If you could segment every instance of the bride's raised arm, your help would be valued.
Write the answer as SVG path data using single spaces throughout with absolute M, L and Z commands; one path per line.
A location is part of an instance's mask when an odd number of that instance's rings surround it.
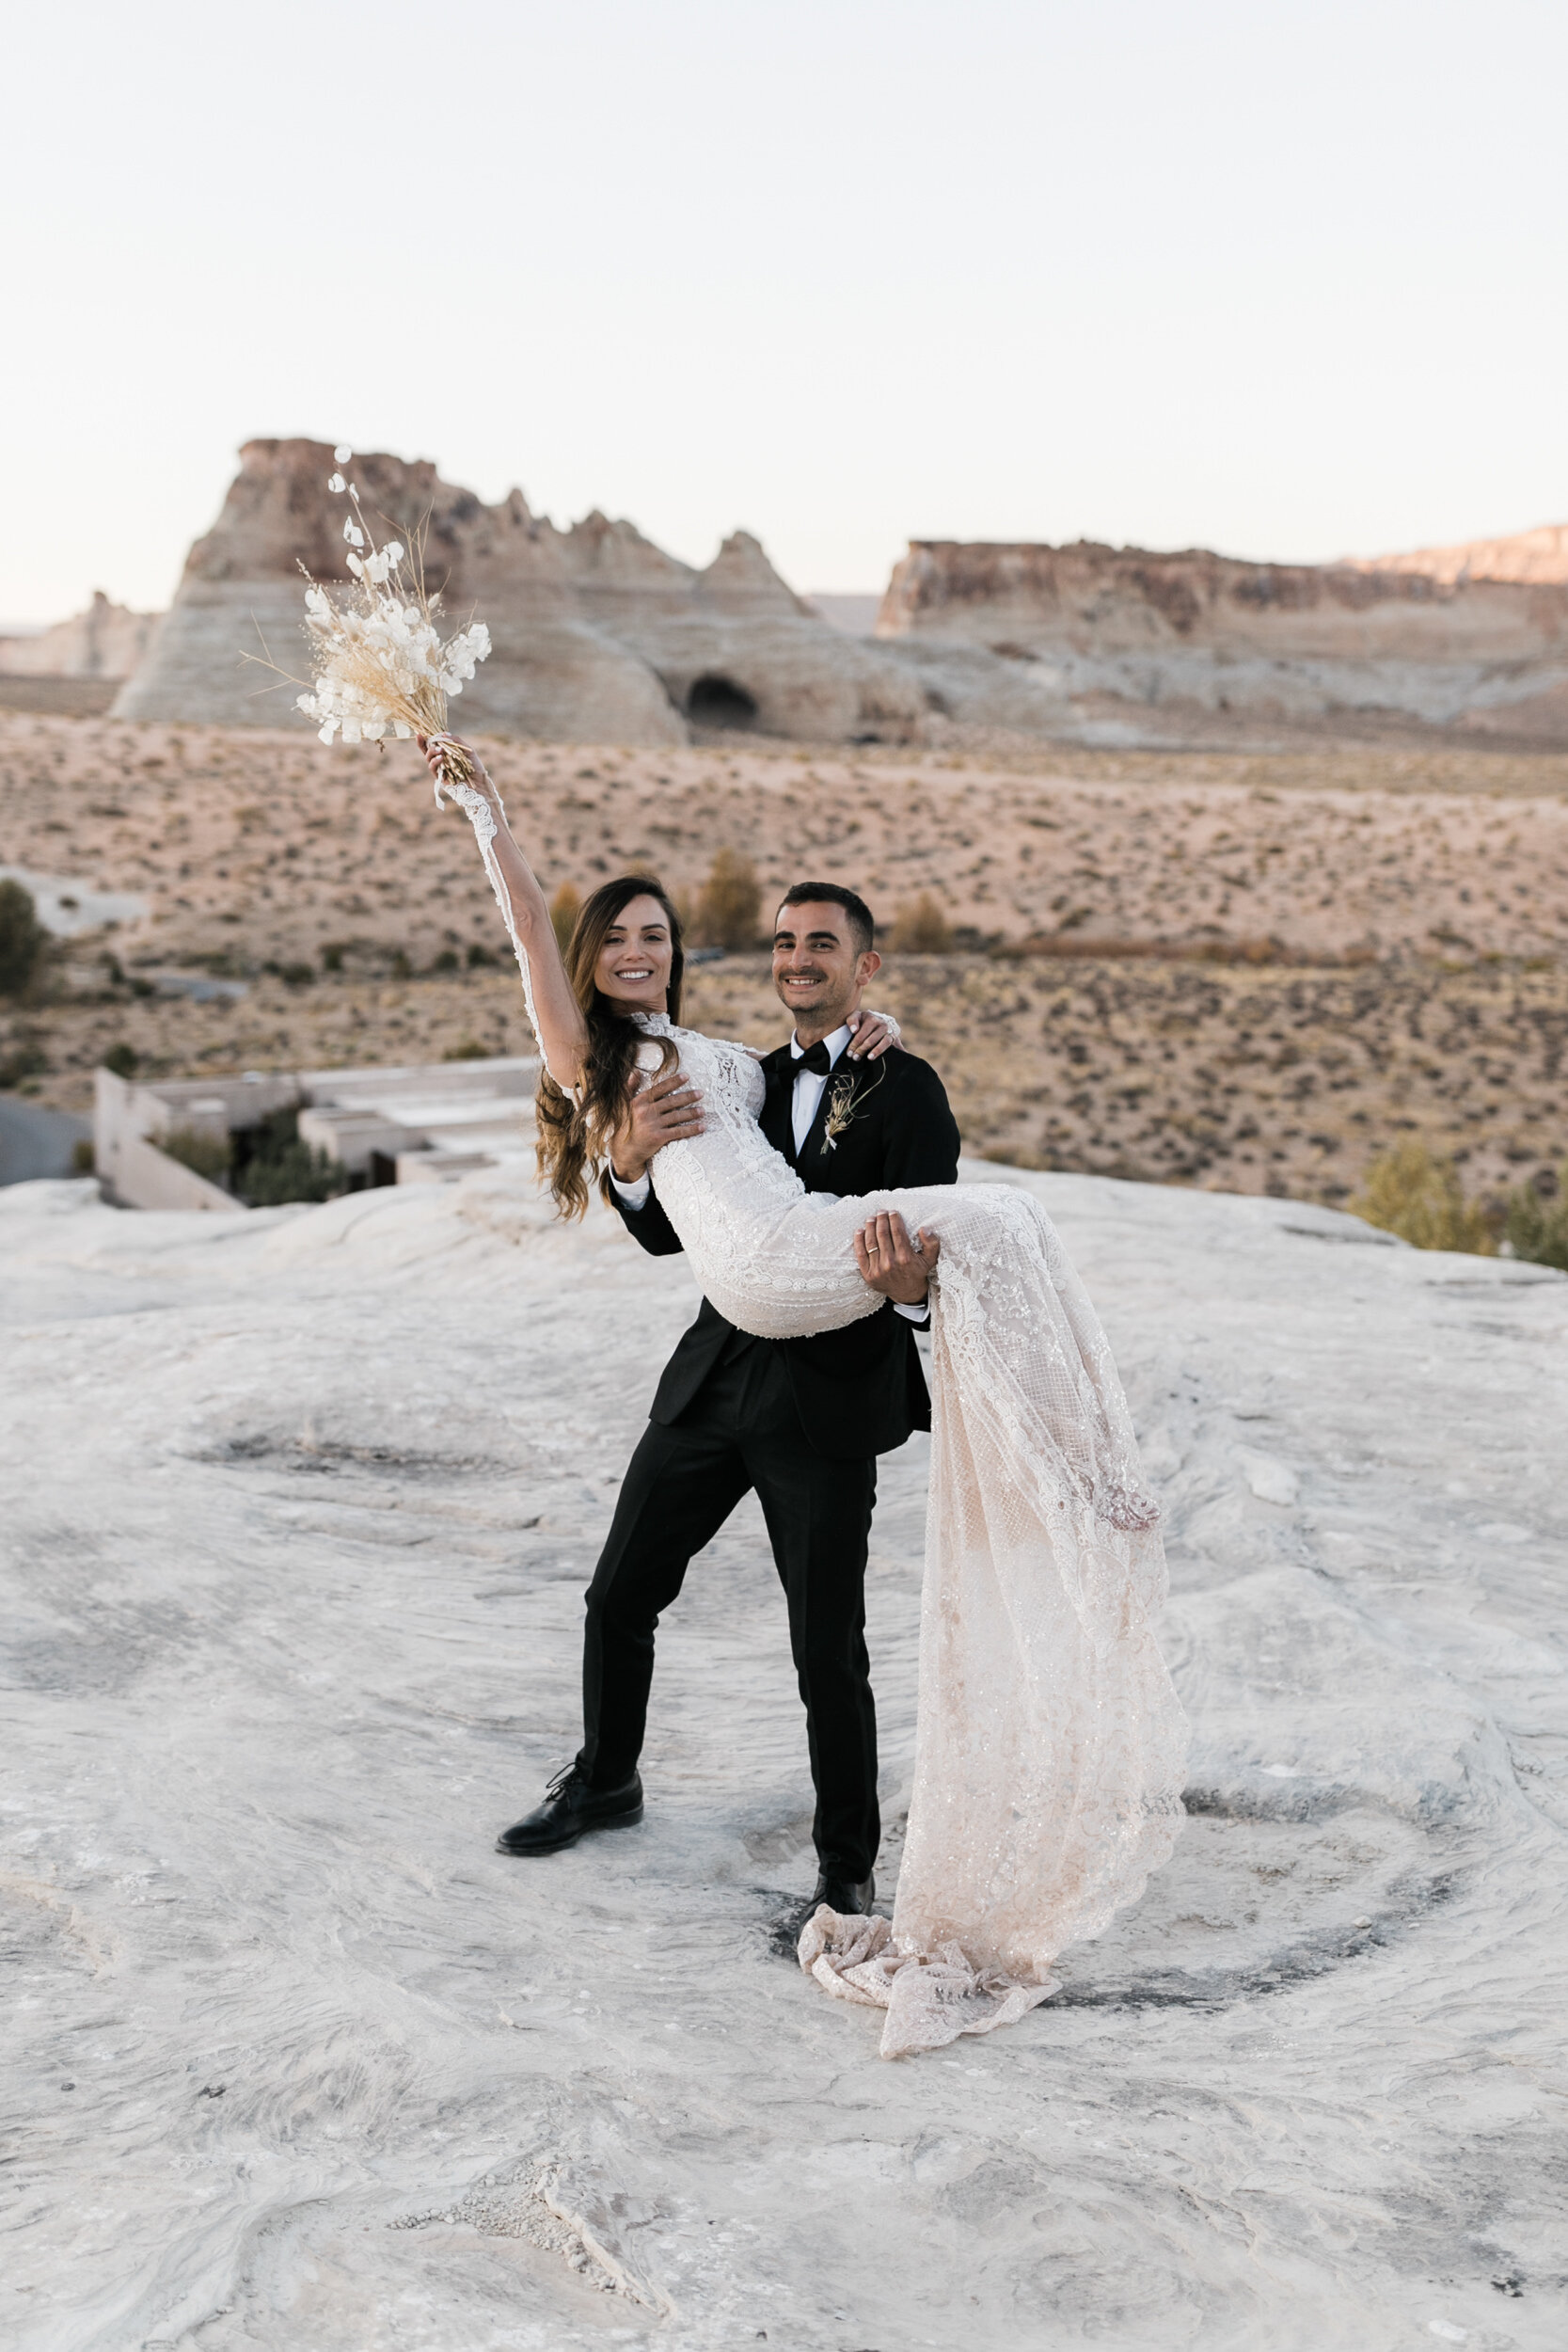
M 510 828 L 499 794 L 474 749 L 450 735 L 418 739 L 436 782 L 437 801 L 445 797 L 464 810 L 473 823 L 481 852 L 518 958 L 529 1016 L 551 1077 L 566 1091 L 576 1089 L 581 1078 L 588 1038 L 585 1021 L 564 967 L 543 890 Z M 452 750 L 460 748 L 473 779 L 453 771 Z

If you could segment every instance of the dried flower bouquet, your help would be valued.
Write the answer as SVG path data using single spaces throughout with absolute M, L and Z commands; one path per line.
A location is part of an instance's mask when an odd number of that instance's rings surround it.
M 296 707 L 318 723 L 321 740 L 349 743 L 446 735 L 448 699 L 456 696 L 491 650 L 488 628 L 479 621 L 443 640 L 439 630 L 440 596 L 425 586 L 422 543 L 417 542 L 412 555 L 396 537 L 378 548 L 363 513 L 356 486 L 340 469 L 328 479 L 329 491 L 349 501 L 342 532 L 356 590 L 334 594 L 307 576 L 306 628 L 310 646 L 311 691 L 298 695 Z M 443 763 L 453 784 L 472 784 L 475 771 L 455 744 Z M 334 453 L 340 467 L 351 462 L 352 451 L 340 447 Z

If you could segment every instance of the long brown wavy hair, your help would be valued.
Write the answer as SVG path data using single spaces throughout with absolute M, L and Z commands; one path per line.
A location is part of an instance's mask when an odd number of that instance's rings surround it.
M 536 1103 L 538 1168 L 562 1217 L 581 1217 L 589 1205 L 591 1183 L 596 1178 L 601 1196 L 610 1202 L 609 1146 L 628 1109 L 637 1048 L 646 1040 L 635 1022 L 617 1009 L 596 987 L 595 970 L 609 931 L 633 898 L 646 895 L 658 902 L 669 925 L 673 954 L 666 1009 L 673 1023 L 679 1024 L 684 964 L 682 928 L 675 907 L 660 882 L 644 874 L 618 877 L 596 889 L 581 907 L 563 958 L 568 978 L 584 1016 L 589 1035 L 582 1081 L 575 1100 L 543 1070 Z M 675 1049 L 668 1040 L 660 1040 L 663 1071 L 677 1060 Z

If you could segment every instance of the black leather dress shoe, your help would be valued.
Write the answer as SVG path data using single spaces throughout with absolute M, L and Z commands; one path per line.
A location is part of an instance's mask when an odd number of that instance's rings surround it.
M 627 1784 L 615 1790 L 594 1789 L 575 1762 L 550 1783 L 544 1802 L 537 1809 L 501 1833 L 497 1841 L 498 1851 L 518 1856 L 546 1854 L 571 1846 L 588 1832 L 632 1826 L 643 1819 L 643 1798 L 640 1777 L 635 1773 Z
M 824 1904 L 843 1916 L 869 1915 L 876 1893 L 874 1876 L 860 1883 L 825 1873 L 819 1875 L 816 1890 L 799 1916 L 799 1929 L 803 1930 L 819 1907 Z

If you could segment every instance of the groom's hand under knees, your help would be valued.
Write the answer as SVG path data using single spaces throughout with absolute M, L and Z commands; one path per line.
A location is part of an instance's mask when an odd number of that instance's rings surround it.
M 647 1171 L 651 1160 L 665 1144 L 704 1133 L 700 1096 L 677 1069 L 662 1075 L 633 1097 L 626 1120 L 614 1136 L 610 1158 L 611 1171 L 622 1184 L 637 1183 Z
M 940 1256 L 939 1237 L 923 1228 L 912 1243 L 901 1215 L 883 1211 L 871 1217 L 853 1238 L 860 1273 L 870 1287 L 899 1305 L 923 1304 L 927 1295 L 929 1276 Z

